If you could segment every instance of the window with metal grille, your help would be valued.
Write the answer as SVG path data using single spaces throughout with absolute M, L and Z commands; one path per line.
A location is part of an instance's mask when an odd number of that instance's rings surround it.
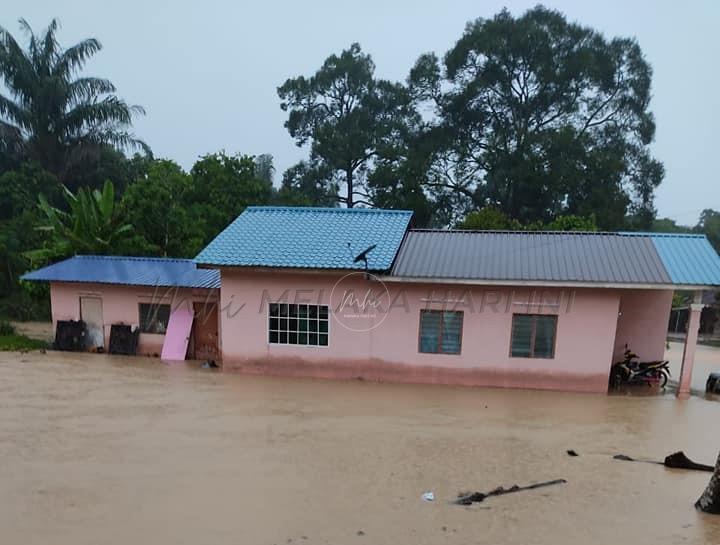
M 314 346 L 329 346 L 329 313 L 328 306 L 324 305 L 292 304 L 286 303 L 270 303 L 268 314 L 268 343 L 273 344 L 280 344 Z
M 553 315 L 514 314 L 512 322 L 510 357 L 539 358 L 553 358 L 554 354 L 557 325 L 557 316 Z
M 419 348 L 419 352 L 426 353 L 449 354 L 459 354 L 461 350 L 463 312 L 455 311 L 421 310 L 420 317 Z
M 157 304 L 139 303 L 139 322 L 140 332 L 144 333 L 165 334 L 167 329 L 171 310 L 169 304 Z

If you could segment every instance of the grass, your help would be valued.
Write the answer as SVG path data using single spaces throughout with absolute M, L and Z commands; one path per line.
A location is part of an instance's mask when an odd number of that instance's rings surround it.
M 44 349 L 48 347 L 48 343 L 44 341 L 30 338 L 23 335 L 15 334 L 11 334 L 9 335 L 0 335 L 0 351 L 24 351 Z

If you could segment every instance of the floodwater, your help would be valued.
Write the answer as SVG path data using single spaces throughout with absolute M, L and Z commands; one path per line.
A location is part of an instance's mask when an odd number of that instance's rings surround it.
M 48 352 L 44 354 L 0 353 L 0 541 L 4 544 L 82 545 L 143 543 L 162 544 L 447 544 L 720 543 L 720 517 L 698 513 L 692 506 L 710 478 L 708 473 L 671 470 L 655 465 L 612 460 L 613 453 L 660 459 L 680 448 L 696 461 L 713 464 L 720 449 L 720 403 L 696 397 L 680 402 L 669 396 L 620 396 L 303 380 L 225 375 L 184 364 L 166 365 L 152 359 Z M 459 491 L 487 491 L 500 485 L 523 484 L 564 477 L 566 484 L 492 498 L 468 508 L 450 504 Z M 422 492 L 433 490 L 435 502 L 421 501 Z M 566 448 L 578 451 L 579 457 L 566 456 Z

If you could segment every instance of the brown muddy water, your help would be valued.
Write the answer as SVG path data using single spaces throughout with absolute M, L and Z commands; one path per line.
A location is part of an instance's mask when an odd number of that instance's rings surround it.
M 654 465 L 614 461 L 613 453 L 660 458 L 680 448 L 696 461 L 713 463 L 720 448 L 720 403 L 695 397 L 681 403 L 670 396 L 640 397 L 301 380 L 224 375 L 183 365 L 167 366 L 156 360 L 93 355 L 0 353 L 0 543 L 7 544 L 87 545 L 140 543 L 165 544 L 437 544 L 720 543 L 720 517 L 698 514 L 692 506 L 710 478 L 707 473 L 677 471 Z M 481 490 L 558 478 L 566 479 L 568 484 L 492 498 L 468 508 L 449 504 L 459 491 Z M 435 502 L 421 501 L 422 492 L 433 490 Z M 581 456 L 569 458 L 565 450 L 574 448 Z

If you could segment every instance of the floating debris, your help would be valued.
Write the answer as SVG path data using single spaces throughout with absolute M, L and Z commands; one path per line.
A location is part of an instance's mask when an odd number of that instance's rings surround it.
M 525 486 L 520 486 L 516 484 L 507 489 L 501 486 L 494 489 L 487 493 L 479 492 L 460 494 L 455 503 L 459 505 L 470 505 L 473 503 L 478 503 L 484 501 L 487 497 L 498 496 L 523 491 L 560 484 L 568 482 L 564 479 L 554 479 L 556 480 L 547 481 Z
M 697 463 L 688 458 L 683 451 L 678 451 L 667 456 L 663 462 L 655 460 L 642 458 L 633 458 L 624 454 L 618 454 L 612 457 L 614 459 L 624 461 L 648 463 L 652 464 L 663 465 L 670 468 L 713 472 L 714 468 L 713 466 Z
M 434 492 L 430 491 L 426 491 L 428 492 L 424 492 L 421 496 L 422 500 L 423 500 L 427 502 L 431 502 L 435 500 Z

